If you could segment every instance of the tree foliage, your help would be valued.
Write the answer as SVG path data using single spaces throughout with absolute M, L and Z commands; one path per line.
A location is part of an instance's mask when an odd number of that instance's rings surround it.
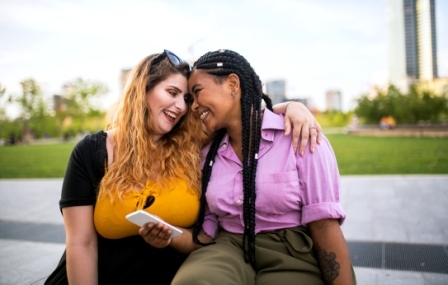
M 18 137 L 23 137 L 28 140 L 33 132 L 35 135 L 37 130 L 38 132 L 37 136 L 40 137 L 45 133 L 45 127 L 47 119 L 50 115 L 48 102 L 44 98 L 42 90 L 38 83 L 31 77 L 20 82 L 22 92 L 17 96 L 10 96 L 8 101 L 18 103 L 20 108 L 20 117 L 14 121 L 17 123 L 22 131 L 17 133 L 17 127 L 11 128 L 14 130 L 10 135 L 14 135 Z
M 395 119 L 398 124 L 414 124 L 422 122 L 429 122 L 434 123 L 439 122 L 441 117 L 448 114 L 448 98 L 444 96 L 438 96 L 431 91 L 427 90 L 420 90 L 414 85 L 411 86 L 408 94 L 401 93 L 399 89 L 392 85 L 385 91 L 378 91 L 377 97 L 371 98 L 367 95 L 361 96 L 357 101 L 357 106 L 354 111 L 357 116 L 363 119 L 365 123 L 372 124 L 376 124 L 380 121 L 382 117 L 391 116 Z
M 109 91 L 108 90 L 107 86 L 99 82 L 88 81 L 81 78 L 78 78 L 70 82 L 67 82 L 63 87 L 65 102 L 66 107 L 62 116 L 65 118 L 69 117 L 73 119 L 79 119 L 80 123 L 81 131 L 85 131 L 86 119 L 88 117 L 97 119 L 104 116 L 104 112 L 94 102 Z M 74 131 L 72 127 L 70 133 Z M 70 127 L 75 126 L 72 123 Z M 58 117 L 62 117 L 60 113 Z
M 37 82 L 33 78 L 29 78 L 20 82 L 21 87 L 23 92 L 17 97 L 12 97 L 11 101 L 17 102 L 21 108 L 21 112 L 20 116 L 23 120 L 28 121 L 32 117 L 38 114 L 42 115 L 47 113 L 46 106 L 44 102 L 43 95 L 41 88 Z
M 94 105 L 94 100 L 97 99 L 108 92 L 108 88 L 103 84 L 99 82 L 95 82 L 87 81 L 81 78 L 78 78 L 70 82 L 68 82 L 63 86 L 64 92 L 64 96 L 66 99 L 67 104 L 68 114 L 73 115 L 77 115 L 84 116 L 90 113 L 95 113 L 99 111 L 99 107 Z
M 333 111 L 326 111 L 319 113 L 315 114 L 315 116 L 320 125 L 325 128 L 326 127 L 344 127 L 348 125 L 350 123 L 353 113 L 352 111 L 347 112 Z
M 46 97 L 38 83 L 31 77 L 20 82 L 22 90 L 20 94 L 9 94 L 5 103 L 0 106 L 0 138 L 10 139 L 10 137 L 14 137 L 20 140 L 24 140 L 30 136 L 38 138 L 50 136 L 75 135 L 81 132 L 90 131 L 95 131 L 104 127 L 104 120 L 105 114 L 98 102 L 94 102 L 108 92 L 108 88 L 103 84 L 99 82 L 92 82 L 79 78 L 67 83 L 63 87 L 63 96 L 59 96 L 61 104 L 56 107 L 56 101 L 52 101 L 53 98 Z M 6 109 L 5 104 L 17 103 L 20 108 L 20 113 L 18 117 L 14 119 L 9 119 L 6 114 Z M 4 102 L 6 90 L 5 87 L 0 84 L 0 102 Z
M 6 88 L 0 83 L 0 121 L 4 121 L 6 118 L 6 111 L 5 106 L 3 100 L 4 102 L 4 96 L 6 92 Z

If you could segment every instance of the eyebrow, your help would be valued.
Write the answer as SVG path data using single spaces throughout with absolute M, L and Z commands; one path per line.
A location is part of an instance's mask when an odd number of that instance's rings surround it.
M 182 92 L 181 88 L 180 90 L 177 86 L 171 85 L 166 86 L 169 87 L 176 89 L 179 93 L 183 93 Z M 187 92 L 188 94 L 188 91 Z
M 194 85 L 193 86 L 192 88 L 191 86 L 191 90 L 193 94 L 195 92 L 195 88 L 198 86 L 200 86 L 200 84 L 198 83 Z

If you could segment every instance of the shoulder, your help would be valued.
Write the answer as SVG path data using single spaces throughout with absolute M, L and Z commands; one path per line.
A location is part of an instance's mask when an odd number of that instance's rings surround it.
M 97 187 L 101 179 L 104 175 L 105 167 L 105 163 L 107 159 L 106 141 L 107 135 L 105 132 L 101 131 L 94 134 L 87 135 L 77 143 L 70 156 L 64 178 L 60 203 L 61 208 L 70 206 L 85 205 L 90 205 L 93 203 L 96 196 Z
M 72 157 L 77 157 L 80 159 L 91 161 L 91 160 L 96 161 L 103 162 L 107 155 L 106 142 L 107 137 L 107 133 L 103 131 L 99 131 L 98 133 L 92 134 L 87 135 L 82 139 L 78 142 L 73 151 Z
M 105 147 L 107 137 L 107 133 L 103 131 L 99 131 L 98 133 L 92 134 L 87 135 L 77 143 L 75 149 L 82 151 L 94 150 L 100 148 L 103 144 Z
M 263 114 L 262 130 L 275 130 L 284 131 L 284 115 L 280 114 L 276 114 L 271 111 L 267 109 L 264 109 Z
M 303 166 L 307 166 L 313 165 L 318 166 L 318 169 L 323 169 L 330 168 L 337 169 L 337 162 L 335 154 L 329 140 L 323 135 L 322 136 L 321 142 L 317 145 L 314 153 L 309 152 L 309 142 L 308 142 L 306 151 L 304 156 L 299 155 L 298 153 L 296 154 L 297 162 Z M 300 144 L 300 139 L 299 142 Z

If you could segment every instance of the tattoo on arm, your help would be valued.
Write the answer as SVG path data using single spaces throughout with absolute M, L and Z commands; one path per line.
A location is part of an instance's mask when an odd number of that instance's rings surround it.
M 328 253 L 317 244 L 315 244 L 315 251 L 318 257 L 318 258 L 323 276 L 327 284 L 331 285 L 335 279 L 339 276 L 340 265 L 336 260 L 336 255 L 333 251 Z

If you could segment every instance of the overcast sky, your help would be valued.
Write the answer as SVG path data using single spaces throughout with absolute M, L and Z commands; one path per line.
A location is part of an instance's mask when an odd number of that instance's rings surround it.
M 353 109 L 354 99 L 367 92 L 370 86 L 387 82 L 387 29 L 385 0 L 228 0 L 224 1 L 200 0 L 125 0 L 0 0 L 0 83 L 7 88 L 7 94 L 20 93 L 19 82 L 27 78 L 34 78 L 43 88 L 47 96 L 60 93 L 62 85 L 79 77 L 88 80 L 101 81 L 108 85 L 110 92 L 103 100 L 103 106 L 107 107 L 118 100 L 120 91 L 120 70 L 132 67 L 145 56 L 168 49 L 188 60 L 193 60 L 208 51 L 224 48 L 236 50 L 250 61 L 262 80 L 285 79 L 287 83 L 287 97 L 310 97 L 315 107 L 325 110 L 325 91 L 336 88 L 342 92 L 344 110 Z M 439 76 L 448 76 L 448 0 L 436 0 L 436 9 Z

